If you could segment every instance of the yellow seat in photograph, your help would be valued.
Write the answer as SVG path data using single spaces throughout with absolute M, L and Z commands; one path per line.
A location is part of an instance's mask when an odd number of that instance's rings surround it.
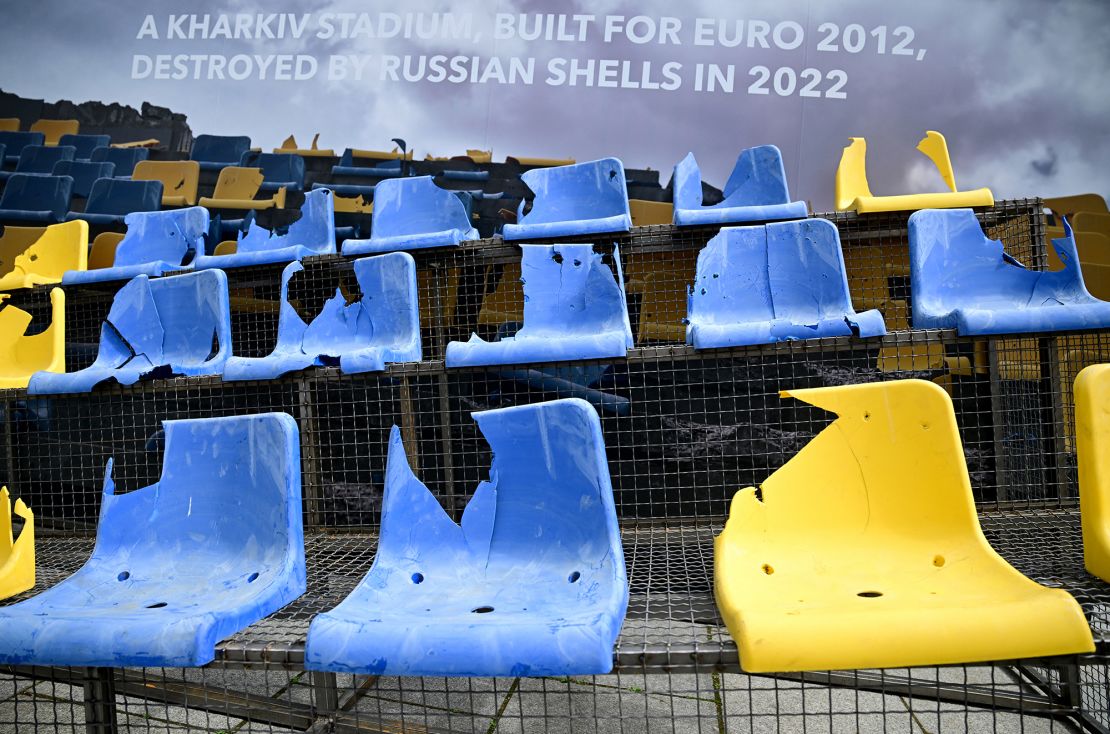
M 622 262 L 627 295 L 638 298 L 639 304 L 636 343 L 659 342 L 686 343 L 687 289 L 695 281 L 698 250 L 691 249 L 652 253 L 634 253 L 625 257 Z
M 6 599 L 33 587 L 35 582 L 34 514 L 21 498 L 16 500 L 12 508 L 8 488 L 5 486 L 0 489 L 0 600 Z M 24 520 L 24 525 L 18 538 L 13 541 L 12 512 Z
M 334 213 L 372 214 L 373 210 L 373 202 L 367 203 L 361 194 L 355 197 L 342 197 L 333 195 L 333 209 Z
M 935 131 L 928 131 L 925 137 L 917 144 L 917 149 L 933 162 L 948 188 L 948 192 L 884 196 L 876 196 L 871 193 L 866 175 L 866 140 L 861 137 L 852 137 L 849 146 L 845 147 L 836 173 L 836 209 L 841 210 L 853 210 L 859 213 L 910 211 L 928 208 L 957 208 L 993 206 L 994 200 L 992 192 L 986 188 L 964 191 L 957 190 L 953 168 L 944 136 Z
M 322 149 L 318 148 L 318 142 L 320 134 L 316 133 L 313 137 L 310 149 L 299 149 L 295 136 L 291 135 L 286 138 L 280 147 L 272 149 L 272 152 L 276 154 L 288 154 L 299 155 L 303 157 L 335 157 L 335 153 L 333 149 Z
M 80 219 L 43 228 L 29 228 L 7 227 L 0 239 L 0 291 L 34 287 L 38 285 L 60 283 L 65 272 L 72 270 L 83 271 L 87 268 L 88 248 L 88 224 Z
M 515 163 L 523 166 L 546 167 L 553 167 L 573 165 L 577 162 L 575 158 L 552 158 L 519 156 L 506 156 L 506 163 Z
M 3 301 L 9 298 L 8 294 L 0 294 L 0 388 L 26 388 L 32 374 L 38 371 L 65 372 L 65 296 L 61 288 L 53 288 L 50 293 L 51 309 L 51 325 L 40 333 L 28 336 L 26 332 L 32 320 L 32 315 L 12 305 L 4 305 Z
M 673 217 L 673 204 L 666 202 L 661 202 L 633 199 L 629 199 L 629 208 L 633 226 L 668 225 L 672 223 Z
M 1098 364 L 1084 368 L 1075 380 L 1076 432 L 1080 503 L 1085 567 L 1089 573 L 1110 583 L 1110 453 L 1107 449 L 1110 445 L 1110 364 Z
M 1080 269 L 1087 291 L 1100 300 L 1110 300 L 1110 236 L 1098 231 L 1081 231 L 1074 229 L 1073 233 L 1079 258 Z M 1049 243 L 1046 247 L 1047 253 L 1048 270 L 1055 271 L 1063 269 L 1063 264 Z M 1065 237 L 1064 227 L 1047 226 L 1046 231 L 1046 242 Z
M 410 150 L 403 154 L 397 147 L 388 152 L 371 150 L 357 149 L 351 149 L 352 158 L 359 159 L 388 160 L 400 159 L 401 160 L 413 160 L 413 151 Z
M 1093 652 L 1093 639 L 1080 605 L 1064 590 L 1044 587 L 1015 570 L 989 545 L 980 528 L 951 400 L 941 387 L 920 379 L 786 391 L 781 393 L 839 416 L 757 489 L 749 487 L 735 494 L 725 529 L 715 540 L 715 593 L 722 617 L 740 649 L 741 668 L 750 673 L 938 665 Z
M 492 150 L 467 149 L 465 155 L 451 156 L 434 156 L 428 153 L 425 157 L 425 161 L 434 161 L 443 162 L 452 160 L 458 158 L 466 158 L 476 164 L 484 164 L 492 162 Z
M 20 118 L 0 118 L 0 132 L 18 132 L 20 128 Z
M 1106 201 L 1101 195 L 1094 193 L 1087 193 L 1075 195 L 1047 198 L 1043 200 L 1044 205 L 1057 215 L 1071 217 L 1079 212 L 1107 213 L 1108 209 Z
M 212 197 L 201 197 L 198 205 L 211 209 L 259 210 L 284 207 L 286 195 L 286 187 L 280 187 L 271 199 L 254 199 L 264 180 L 264 176 L 260 168 L 253 168 L 233 166 L 227 166 L 220 171 Z
M 132 176 L 132 180 L 154 180 L 163 182 L 162 207 L 181 207 L 197 205 L 200 171 L 199 161 L 161 161 L 143 160 L 136 164 Z
M 498 327 L 505 323 L 523 323 L 524 299 L 520 261 L 504 264 L 500 279 L 493 291 L 485 293 L 478 318 L 478 324 Z M 486 268 L 485 274 L 487 284 L 494 276 L 494 264 Z
M 87 269 L 92 270 L 114 267 L 116 248 L 126 235 L 124 233 L 110 232 L 102 232 L 95 238 L 89 249 Z
M 1078 235 L 1085 233 L 1094 233 L 1102 235 L 1104 237 L 1110 237 L 1110 213 L 1101 212 L 1080 211 L 1071 216 L 1069 220 L 1072 225 L 1074 232 Z
M 78 120 L 70 119 L 40 119 L 31 125 L 30 132 L 39 132 L 43 133 L 46 145 L 51 146 L 57 145 L 61 137 L 68 134 L 74 135 L 79 134 L 80 125 Z

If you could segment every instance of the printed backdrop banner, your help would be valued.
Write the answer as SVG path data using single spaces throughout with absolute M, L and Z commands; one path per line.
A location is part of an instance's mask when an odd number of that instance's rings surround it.
M 722 185 L 740 148 L 772 142 L 782 149 L 793 194 L 820 210 L 832 208 L 834 170 L 849 136 L 866 137 L 872 190 L 878 194 L 937 190 L 941 179 L 914 147 L 927 128 L 946 134 L 961 188 L 992 187 L 998 197 L 1110 191 L 1110 102 L 1104 77 L 1110 58 L 1104 30 L 1110 26 L 1110 3 L 1093 0 L 932 0 L 928 2 L 673 0 L 558 2 L 551 0 L 432 0 L 272 3 L 236 1 L 76 3 L 50 0 L 6 6 L 0 26 L 0 88 L 28 97 L 162 105 L 187 115 L 194 133 L 249 134 L 256 146 L 272 148 L 292 132 L 304 146 L 319 131 L 322 147 L 389 148 L 391 138 L 403 137 L 419 156 L 459 154 L 468 148 L 492 149 L 497 161 L 509 154 L 590 159 L 615 154 L 628 166 L 657 168 L 665 185 L 674 163 L 693 150 L 708 181 Z

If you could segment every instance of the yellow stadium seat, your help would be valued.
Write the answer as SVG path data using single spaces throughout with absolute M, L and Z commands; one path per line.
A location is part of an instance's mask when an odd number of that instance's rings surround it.
M 255 199 L 264 179 L 261 169 L 235 166 L 227 166 L 220 171 L 212 197 L 201 197 L 198 205 L 211 209 L 260 210 L 285 207 L 286 187 L 280 187 L 273 197 L 268 199 Z
M 666 225 L 671 224 L 673 219 L 673 204 L 666 202 L 659 202 L 643 200 L 629 199 L 629 207 L 633 226 Z
M 521 283 L 521 267 L 519 262 L 505 263 L 500 279 L 495 289 L 484 296 L 478 318 L 478 323 L 483 325 L 498 326 L 504 323 L 523 323 L 523 310 L 524 304 L 523 287 Z M 492 279 L 495 266 L 491 265 L 486 268 L 486 282 Z
M 492 162 L 492 150 L 486 151 L 475 149 L 467 149 L 466 154 L 459 156 L 432 156 L 430 153 L 425 156 L 425 161 L 434 161 L 443 162 L 452 160 L 458 158 L 466 158 L 476 164 L 484 164 Z
M 57 145 L 62 135 L 70 134 L 79 134 L 79 121 L 72 119 L 40 119 L 31 125 L 30 132 L 43 132 L 45 139 L 45 144 L 50 146 Z
M 574 165 L 577 161 L 572 158 L 550 158 L 519 156 L 506 156 L 506 163 L 513 163 L 524 166 L 545 167 L 552 167 Z
M 1048 198 L 1044 200 L 1044 205 L 1057 215 L 1070 217 L 1080 212 L 1107 213 L 1108 209 L 1106 201 L 1100 194 L 1088 193 L 1069 196 Z
M 391 152 L 359 149 L 351 149 L 352 158 L 361 159 L 386 160 L 391 160 L 398 159 L 411 161 L 413 158 L 413 153 L 412 149 L 403 154 L 398 148 L 394 148 Z
M 951 401 L 942 388 L 924 380 L 904 380 L 783 392 L 834 414 L 838 417 L 758 489 L 748 487 L 735 495 L 726 527 L 715 541 L 715 593 L 723 619 L 740 649 L 741 668 L 754 673 L 953 664 L 1089 652 L 1095 647 L 1081 608 L 1065 590 L 1042 587 L 1010 566 L 990 547 L 980 528 Z
M 1087 290 L 1097 298 L 1110 301 L 1110 236 L 1097 231 L 1080 231 L 1076 228 L 1073 232 L 1079 257 L 1080 267 Z M 1064 237 L 1065 233 L 1062 227 L 1048 226 L 1046 230 L 1048 265 L 1049 270 L 1060 270 L 1063 266 L 1051 244 L 1051 240 Z
M 302 149 L 298 147 L 297 142 L 294 135 L 288 136 L 279 148 L 274 148 L 272 153 L 283 154 L 292 154 L 299 155 L 303 157 L 335 157 L 335 152 L 331 149 L 318 149 L 318 141 L 320 134 L 316 133 L 313 137 L 310 149 Z
M 20 228 L 8 227 L 0 240 L 0 290 L 11 290 L 61 282 L 64 272 L 72 270 L 84 271 L 87 267 L 88 249 L 88 224 L 80 219 L 43 228 L 29 228 L 23 233 Z
M 20 127 L 20 118 L 0 118 L 0 132 L 18 132 Z
M 1085 568 L 1093 575 L 1110 582 L 1110 452 L 1106 451 L 1110 443 L 1110 364 L 1098 364 L 1086 368 L 1080 372 L 1075 382 L 1076 421 L 1081 521 L 1083 534 Z
M 87 269 L 92 270 L 114 267 L 116 248 L 126 234 L 114 232 L 103 232 L 95 238 L 89 250 Z
M 354 197 L 342 197 L 333 195 L 333 212 L 338 213 L 372 214 L 373 210 L 373 202 L 366 203 L 361 195 Z
M 174 207 L 195 206 L 197 202 L 200 168 L 198 161 L 159 161 L 145 160 L 137 163 L 131 176 L 135 180 L 157 180 L 163 182 L 163 192 L 162 205 Z
M 26 388 L 31 375 L 38 371 L 65 372 L 65 296 L 61 288 L 53 288 L 50 297 L 52 308 L 51 325 L 40 333 L 30 336 L 24 335 L 33 318 L 30 314 L 12 305 L 0 306 L 0 388 Z M 9 295 L 0 293 L 0 305 Z
M 672 252 L 636 253 L 626 256 L 622 262 L 626 291 L 631 296 L 639 296 L 639 317 L 637 331 L 637 343 L 659 342 L 686 343 L 687 288 L 695 282 L 698 250 L 677 250 Z
M 1069 219 L 1075 233 L 1096 233 L 1106 237 L 1110 237 L 1110 213 L 1082 211 L 1074 214 Z
M 419 299 L 420 323 L 428 328 L 436 328 L 439 324 L 435 313 L 436 298 L 433 286 L 435 273 L 429 269 L 419 269 L 417 275 L 417 284 L 418 294 L 424 294 Z M 439 304 L 441 308 L 442 323 L 446 326 L 453 323 L 458 300 L 459 269 L 455 267 L 444 268 L 445 284 L 447 288 L 439 290 Z
M 980 207 L 993 205 L 994 201 L 991 191 L 985 188 L 967 191 L 959 191 L 956 186 L 953 170 L 945 139 L 940 133 L 929 130 L 916 148 L 933 162 L 948 188 L 949 192 L 886 196 L 874 196 L 870 190 L 866 173 L 866 140 L 862 138 L 851 138 L 851 143 L 843 151 L 836 175 L 836 207 L 840 210 L 854 210 L 860 213 L 899 211 L 909 211 L 927 208 Z
M 152 138 L 142 140 L 118 143 L 112 143 L 110 147 L 119 148 L 157 148 L 162 144 L 160 140 Z
M 13 513 L 24 520 L 24 526 L 18 538 L 13 541 L 12 516 L 13 511 L 8 490 L 6 486 L 0 488 L 0 601 L 32 588 L 35 582 L 34 514 L 21 499 L 16 499 Z
M 231 240 L 227 240 L 219 243 L 214 250 L 214 255 L 229 255 L 237 253 L 237 241 Z

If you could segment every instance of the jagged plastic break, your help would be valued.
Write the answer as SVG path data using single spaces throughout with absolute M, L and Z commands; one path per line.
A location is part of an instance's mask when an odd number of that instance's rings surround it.
M 88 245 L 88 224 L 83 221 L 72 221 L 65 223 L 47 226 L 40 236 L 26 248 L 12 249 L 0 246 L 0 290 L 6 291 L 62 282 L 67 271 L 83 271 L 87 268 Z
M 1000 241 L 988 239 L 971 209 L 953 210 L 922 210 L 909 217 L 909 238 L 913 328 L 956 328 L 961 335 L 978 335 L 1058 331 L 1110 327 L 1110 303 L 1094 298 L 1085 288 L 1071 227 L 1065 222 L 1065 237 L 1053 240 L 1053 245 L 1065 269 L 1053 272 L 1029 270 L 1005 252 Z
M 27 336 L 26 332 L 32 321 L 30 314 L 12 305 L 2 305 L 9 295 L 0 293 L 0 388 L 26 388 L 33 374 L 40 371 L 59 373 L 65 370 L 65 295 L 61 288 L 53 288 L 50 293 L 51 309 L 51 323 L 47 328 L 36 334 Z
M 595 411 L 583 400 L 567 399 L 472 413 L 494 456 L 489 480 L 480 483 L 462 515 L 461 526 L 454 523 L 408 465 L 398 427 L 391 432 L 379 544 L 372 569 L 349 596 L 335 608 L 313 618 L 305 647 L 306 669 L 393 675 L 520 676 L 599 674 L 611 671 L 614 643 L 627 609 L 628 585 L 600 423 Z
M 333 195 L 329 189 L 316 189 L 305 194 L 305 200 L 300 209 L 301 216 L 283 230 L 270 230 L 251 221 L 247 233 L 240 232 L 235 253 L 223 255 L 201 255 L 196 258 L 195 265 L 197 269 L 237 267 L 293 261 L 310 256 L 336 254 Z
M 686 341 L 699 349 L 739 346 L 832 336 L 879 336 L 886 333 L 883 317 L 876 309 L 856 313 L 851 302 L 838 232 L 834 224 L 825 219 L 809 219 L 754 226 L 723 228 L 698 255 L 696 281 L 688 296 Z
M 761 493 L 751 486 L 735 494 L 726 526 L 715 542 L 715 593 L 722 617 L 740 648 L 741 668 L 753 673 L 954 664 L 1092 652 L 1095 647 L 1081 608 L 1065 590 L 1045 588 L 1016 571 L 991 548 L 980 529 L 951 401 L 942 388 L 920 379 L 783 392 L 787 395 L 836 414 L 838 418 L 762 484 Z
M 1100 364 L 1085 367 L 1075 379 L 1076 429 L 1081 519 L 1083 536 L 1085 568 L 1093 575 L 1110 582 L 1110 454 L 1106 451 L 1110 443 L 1110 364 Z
M 271 354 L 262 358 L 231 357 L 224 368 L 223 377 L 225 381 L 273 379 L 283 374 L 338 359 L 341 370 L 347 373 L 383 371 L 387 362 L 421 361 L 421 347 L 415 261 L 406 253 L 389 253 L 384 255 L 356 260 L 353 267 L 362 295 L 362 299 L 349 305 L 338 287 L 335 296 L 327 301 L 319 315 L 306 325 L 288 299 L 289 283 L 294 275 L 304 269 L 298 262 L 291 263 L 283 271 L 277 344 Z
M 632 227 L 623 164 L 618 158 L 607 158 L 573 165 L 532 169 L 522 174 L 521 179 L 535 195 L 531 210 L 525 215 L 525 201 L 521 201 L 518 211 L 518 224 L 505 224 L 502 233 L 505 240 L 530 239 L 609 232 L 627 231 Z
M 455 367 L 510 364 L 616 357 L 624 357 L 633 344 L 617 247 L 612 250 L 617 272 L 615 277 L 590 244 L 563 244 L 559 245 L 522 245 L 522 281 L 524 285 L 524 324 L 515 335 L 493 342 L 487 342 L 474 333 L 468 342 L 449 342 L 446 352 L 446 367 Z
M 479 239 L 478 231 L 473 228 L 466 208 L 456 193 L 437 186 L 431 176 L 385 179 L 374 189 L 374 203 L 371 238 L 367 240 L 348 239 L 343 244 L 343 254 L 352 255 L 456 245 L 463 240 Z
M 16 499 L 13 510 L 8 489 L 5 485 L 0 490 L 0 601 L 32 588 L 35 582 L 34 514 L 21 499 Z M 18 538 L 13 541 L 12 512 L 25 521 Z
M 210 223 L 209 213 L 204 207 L 197 207 L 151 212 L 135 212 L 127 215 L 125 219 L 127 230 L 121 241 L 116 245 L 112 267 L 67 272 L 62 280 L 63 284 L 75 284 L 129 279 L 140 275 L 159 276 L 168 271 L 187 269 L 192 266 L 183 264 L 191 253 L 202 253 Z
M 164 422 L 165 448 L 161 477 L 155 485 L 116 495 L 108 461 L 96 543 L 90 560 L 72 576 L 34 598 L 0 610 L 0 659 L 5 664 L 101 666 L 200 666 L 214 660 L 215 643 L 285 606 L 305 591 L 305 567 L 302 522 L 299 434 L 294 419 L 281 413 Z
M 854 210 L 860 213 L 899 211 L 910 211 L 928 208 L 944 208 L 992 206 L 994 202 L 993 195 L 988 187 L 963 192 L 957 189 L 952 165 L 944 136 L 935 131 L 928 131 L 925 136 L 918 144 L 917 149 L 932 161 L 948 188 L 948 192 L 886 196 L 873 196 L 869 188 L 866 172 L 866 139 L 853 136 L 850 144 L 843 151 L 836 175 L 836 207 L 841 210 Z
M 765 145 L 742 150 L 723 191 L 724 200 L 715 205 L 703 206 L 701 172 L 693 153 L 689 153 L 674 169 L 674 200 L 673 223 L 680 226 L 738 223 L 803 218 L 807 216 L 807 207 L 804 201 L 790 201 L 785 171 L 780 150 L 775 145 Z
M 69 393 L 88 392 L 100 382 L 110 379 L 128 386 L 149 375 L 163 376 L 176 375 L 220 375 L 231 350 L 230 312 L 227 279 L 223 271 L 213 270 L 155 279 L 140 275 L 128 282 L 116 293 L 106 321 L 102 326 L 97 359 L 88 367 L 73 373 L 57 374 L 38 372 L 32 376 L 27 390 L 32 394 Z

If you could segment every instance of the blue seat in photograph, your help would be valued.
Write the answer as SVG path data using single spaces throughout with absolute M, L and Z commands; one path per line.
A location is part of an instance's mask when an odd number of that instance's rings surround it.
M 617 357 L 624 357 L 633 344 L 618 253 L 615 247 L 612 255 L 616 265 L 616 278 L 590 244 L 563 244 L 559 245 L 522 245 L 521 278 L 524 288 L 523 325 L 515 335 L 489 343 L 473 333 L 468 342 L 449 342 L 446 352 L 446 367 L 497 365 Z
M 522 174 L 521 179 L 535 195 L 530 212 L 525 213 L 526 202 L 522 200 L 518 208 L 517 224 L 505 224 L 501 233 L 505 240 L 531 239 L 610 232 L 628 231 L 632 226 L 623 163 L 614 157 L 571 165 L 532 169 Z
M 14 165 L 18 162 L 24 146 L 45 146 L 45 135 L 40 132 L 0 131 L 0 144 L 5 147 L 3 163 Z
M 114 164 L 107 162 L 92 162 L 84 160 L 61 160 L 56 163 L 52 171 L 52 175 L 64 175 L 72 177 L 74 181 L 72 195 L 77 197 L 88 198 L 96 181 L 102 178 L 111 178 L 114 173 Z
M 345 601 L 312 619 L 305 647 L 305 669 L 395 676 L 553 676 L 603 674 L 612 670 L 614 643 L 623 623 L 628 603 L 628 583 L 600 421 L 590 404 L 576 398 L 472 413 L 493 455 L 488 481 L 480 482 L 462 515 L 461 525 L 455 523 L 408 465 L 400 430 L 394 426 L 390 437 L 379 540 L 372 568 Z
M 108 461 L 96 541 L 91 558 L 77 572 L 34 598 L 0 609 L 0 661 L 8 665 L 141 666 L 194 667 L 213 661 L 216 643 L 289 604 L 306 591 L 303 533 L 299 434 L 295 420 L 284 412 L 253 415 L 164 421 L 164 456 L 160 478 L 154 485 L 117 495 L 112 478 L 113 460 Z
M 692 152 L 675 166 L 673 175 L 674 197 L 673 220 L 676 225 L 710 225 L 804 218 L 808 214 L 805 201 L 790 201 L 785 171 L 780 150 L 775 145 L 764 145 L 742 150 L 723 191 L 724 200 L 712 206 L 703 206 L 701 171 Z
M 237 166 L 243 155 L 251 146 L 251 139 L 247 136 L 225 136 L 201 134 L 194 139 L 193 145 L 190 155 L 190 160 L 197 161 L 201 170 L 219 171 L 228 166 Z
M 490 175 L 489 171 L 475 170 L 444 170 L 438 175 L 447 180 L 471 181 L 480 182 L 484 182 L 490 180 Z
M 1085 287 L 1073 234 L 1069 223 L 1064 219 L 1065 237 L 1051 241 L 1064 269 L 1057 271 L 1031 271 L 1005 252 L 1002 243 L 985 236 L 972 209 L 925 209 L 914 213 L 909 219 L 912 322 L 914 328 L 954 328 L 962 335 L 984 335 L 1110 328 L 1110 303 L 1093 297 Z
M 240 230 L 235 254 L 222 255 L 198 255 L 194 266 L 199 269 L 236 267 L 294 261 L 313 255 L 336 254 L 334 215 L 332 192 L 327 189 L 319 189 L 307 193 L 300 209 L 300 217 L 287 226 L 277 227 L 272 230 L 258 225 L 252 217 L 246 234 Z
M 154 212 L 160 210 L 164 185 L 159 181 L 100 178 L 93 185 L 83 212 L 69 212 L 67 219 L 81 219 L 93 225 L 110 226 L 124 223 L 126 215 L 136 212 Z
M 18 173 L 25 174 L 36 174 L 51 175 L 55 165 L 61 161 L 73 161 L 75 148 L 71 146 L 39 146 L 29 145 L 22 148 L 15 171 L 0 171 L 0 180 L 5 180 Z
M 686 341 L 698 349 L 740 346 L 834 336 L 879 336 L 887 333 L 883 317 L 876 309 L 856 314 L 851 302 L 837 227 L 825 219 L 807 219 L 763 225 L 723 228 L 698 255 L 695 282 L 688 296 Z
M 456 245 L 463 240 L 479 239 L 478 231 L 473 227 L 466 206 L 456 193 L 437 186 L 430 175 L 386 180 L 377 184 L 370 240 L 347 239 L 343 245 L 343 254 L 356 255 L 380 252 Z
M 74 160 L 90 160 L 92 152 L 99 147 L 105 147 L 111 144 L 111 135 L 83 134 L 65 134 L 60 137 L 58 145 L 63 146 L 73 146 L 75 149 Z
M 332 175 L 377 179 L 393 178 L 402 176 L 402 161 L 397 159 L 378 162 L 372 166 L 361 166 L 355 165 L 352 150 L 347 148 L 342 155 L 340 161 L 332 167 Z
M 278 154 L 249 151 L 244 153 L 239 163 L 240 167 L 259 168 L 262 172 L 264 179 L 259 189 L 259 193 L 274 193 L 283 187 L 288 191 L 300 191 L 304 190 L 305 174 L 305 161 L 302 156 L 294 154 Z
M 8 181 L 0 198 L 0 220 L 51 224 L 63 221 L 69 206 L 73 185 L 73 178 L 69 176 L 58 176 L 31 174 L 14 174 Z
M 129 213 L 123 220 L 128 230 L 116 247 L 112 267 L 80 271 L 66 271 L 62 281 L 64 285 L 130 279 L 140 275 L 159 276 L 168 271 L 185 269 L 191 265 L 184 265 L 197 252 L 203 252 L 210 223 L 209 212 L 203 207 Z
M 226 275 L 222 271 L 211 270 L 153 279 L 145 275 L 137 276 L 116 292 L 106 322 L 102 325 L 97 358 L 91 366 L 75 372 L 62 374 L 39 372 L 32 375 L 28 389 L 29 394 L 56 394 L 89 392 L 99 383 L 110 379 L 127 386 L 147 377 L 219 375 L 232 351 L 229 298 Z
M 384 370 L 387 363 L 417 361 L 421 360 L 421 345 L 415 260 L 406 253 L 390 253 L 354 261 L 353 268 L 362 298 L 350 305 L 339 287 L 314 319 L 307 325 L 288 300 L 289 284 L 295 274 L 304 270 L 299 262 L 290 263 L 283 272 L 277 342 L 272 353 L 264 358 L 230 357 L 223 371 L 223 381 L 275 379 L 282 374 L 315 366 L 338 363 L 343 373 L 358 373 Z
M 115 166 L 114 176 L 121 178 L 131 176 L 137 163 L 148 159 L 150 151 L 146 148 L 128 148 L 98 147 L 92 152 L 90 160 L 94 162 L 112 162 Z

